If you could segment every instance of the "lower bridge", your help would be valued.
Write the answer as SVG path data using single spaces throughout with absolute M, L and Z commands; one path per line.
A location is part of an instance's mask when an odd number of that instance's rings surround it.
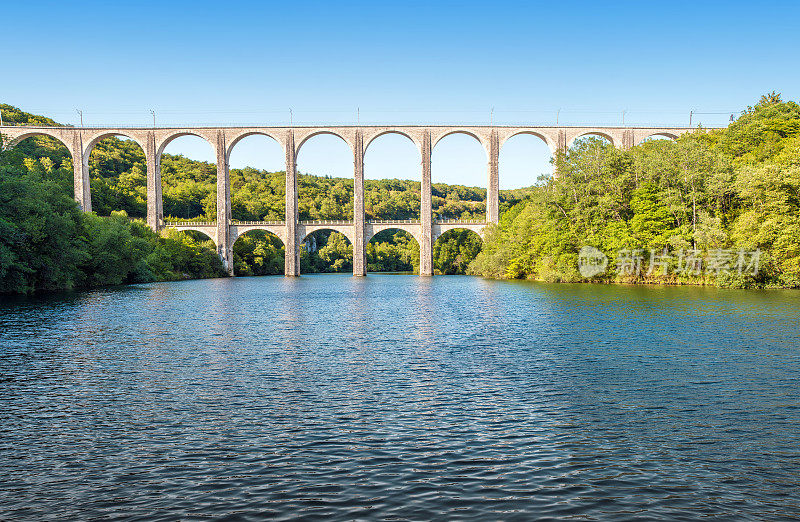
M 366 275 L 366 244 L 377 234 L 386 230 L 398 230 L 408 232 L 420 246 L 420 275 L 433 275 L 432 259 L 423 261 L 422 256 L 432 256 L 433 245 L 441 235 L 451 230 L 461 229 L 474 232 L 482 238 L 488 222 L 481 220 L 435 220 L 430 223 L 430 235 L 426 234 L 423 222 L 416 220 L 364 220 L 362 232 L 354 221 L 300 221 L 295 224 L 295 241 L 290 241 L 290 227 L 283 221 L 231 221 L 227 228 L 227 245 L 223 245 L 218 232 L 221 227 L 215 221 L 174 221 L 165 223 L 166 228 L 182 231 L 196 231 L 208 236 L 215 244 L 218 250 L 232 250 L 233 245 L 238 238 L 251 231 L 263 231 L 274 235 L 280 239 L 284 245 L 295 244 L 295 253 L 286 252 L 286 256 L 293 255 L 299 258 L 299 247 L 312 233 L 325 230 L 338 232 L 344 235 L 353 246 L 353 275 Z M 292 272 L 285 275 L 297 275 Z

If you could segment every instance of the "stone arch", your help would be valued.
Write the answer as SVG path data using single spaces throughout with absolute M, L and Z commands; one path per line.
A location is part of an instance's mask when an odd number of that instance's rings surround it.
M 213 242 L 218 249 L 218 243 L 216 237 L 216 230 L 213 232 L 207 228 L 199 226 L 181 226 L 179 227 L 169 227 L 179 232 L 186 232 L 190 231 L 199 233 L 203 235 Z
M 677 140 L 678 135 L 671 132 L 665 131 L 657 131 L 655 132 L 648 133 L 640 139 L 638 140 L 637 144 L 640 144 L 650 138 L 655 137 L 662 137 L 670 139 L 673 141 Z
M 121 130 L 111 130 L 107 131 L 104 131 L 97 133 L 90 138 L 84 147 L 84 151 L 83 152 L 84 158 L 88 158 L 96 145 L 101 141 L 107 138 L 114 137 L 123 137 L 134 141 L 139 145 L 143 152 L 146 151 L 146 145 L 136 133 L 128 132 Z
M 275 275 L 284 274 L 286 251 L 286 242 L 284 237 L 264 227 L 251 226 L 237 232 L 235 236 L 231 230 L 231 259 L 233 274 L 239 276 L 254 276 Z M 259 252 L 257 245 L 262 239 L 271 253 Z M 240 241 L 248 236 L 251 241 Z
M 369 243 L 376 235 L 387 230 L 396 230 L 406 232 L 412 236 L 418 244 L 422 245 L 422 231 L 420 222 L 410 223 L 386 222 L 371 222 L 365 232 L 365 236 L 364 238 L 365 244 Z
M 242 229 L 231 233 L 231 244 L 235 245 L 238 240 L 248 234 L 255 232 L 262 232 L 276 238 L 285 246 L 285 237 L 276 229 L 266 226 L 250 226 L 248 227 L 242 227 Z
M 403 232 L 410 236 L 416 246 L 418 255 L 421 251 L 421 230 L 416 231 L 412 228 L 400 223 L 384 223 L 365 234 L 365 252 L 367 258 L 369 256 L 368 252 L 369 246 L 378 235 L 385 232 L 391 232 L 395 233 L 399 232 Z M 369 267 L 369 262 L 366 258 L 364 266 L 366 274 L 370 272 Z M 373 270 L 370 273 L 380 273 L 382 272 Z M 412 261 L 412 270 L 414 263 Z
M 409 139 L 416 147 L 421 157 L 421 146 L 418 140 L 410 134 L 402 130 L 396 129 L 386 129 L 380 131 L 369 137 L 369 139 L 364 143 L 364 147 L 363 152 L 365 156 L 369 147 L 374 141 L 383 136 L 391 134 L 395 134 L 403 136 Z
M 262 130 L 255 130 L 244 132 L 234 137 L 227 146 L 226 156 L 226 161 L 230 164 L 230 158 L 234 148 L 239 142 L 248 137 L 260 135 L 274 140 L 285 154 L 286 147 L 284 141 L 269 132 Z
M 571 138 L 567 144 L 567 148 L 571 148 L 575 141 L 576 141 L 580 138 L 587 136 L 597 136 L 606 139 L 613 146 L 617 146 L 617 144 L 613 138 L 610 133 L 605 132 L 598 130 L 588 130 L 578 134 Z
M 477 140 L 483 149 L 486 156 L 486 160 L 489 161 L 489 154 L 488 145 L 483 138 L 473 131 L 465 128 L 452 128 L 454 129 L 449 129 L 436 136 L 435 140 L 432 141 L 431 146 L 431 154 L 438 143 L 448 136 L 456 134 L 464 134 L 472 137 Z
M 548 173 L 552 176 L 555 170 L 554 158 L 557 153 L 557 143 L 543 133 L 530 129 L 519 129 L 511 132 L 500 140 L 498 156 L 498 166 L 501 189 L 516 188 L 537 183 L 536 175 Z M 521 165 L 525 165 L 526 172 L 529 168 L 534 177 L 520 178 L 528 181 L 525 185 L 509 186 L 503 186 L 509 179 L 515 177 L 510 175 L 516 165 L 518 174 Z M 538 162 L 545 159 L 543 153 L 545 148 L 550 152 L 546 159 L 549 163 L 544 171 L 535 172 L 535 170 L 545 166 Z M 525 148 L 524 153 L 524 161 L 520 160 L 521 156 L 520 145 Z M 526 146 L 525 142 L 527 137 L 531 137 Z
M 285 246 L 286 242 L 285 223 L 274 223 L 270 224 L 264 223 L 253 225 L 236 223 L 230 226 L 230 234 L 232 245 L 240 237 L 254 231 L 260 231 L 275 235 Z
M 138 189 L 144 189 L 143 198 L 144 207 L 141 215 L 129 214 L 133 217 L 147 218 L 147 179 L 146 181 L 147 149 L 145 143 L 137 133 L 130 132 L 120 129 L 109 129 L 94 133 L 86 143 L 82 154 L 85 171 L 89 177 L 90 187 L 93 179 L 98 182 L 102 181 L 107 173 L 100 169 L 94 172 L 98 177 L 92 178 L 91 173 L 90 166 L 92 155 L 97 145 L 104 140 L 112 138 L 124 138 L 136 144 L 140 150 L 144 160 L 143 171 L 139 171 L 145 176 L 144 183 L 136 185 Z M 99 196 L 97 191 L 90 191 L 91 208 L 100 215 L 104 215 L 103 205 L 100 205 Z M 121 209 L 106 207 L 105 212 L 109 213 Z M 129 200 L 128 203 L 135 206 L 134 202 Z
M 534 136 L 542 140 L 546 146 L 550 149 L 552 154 L 555 154 L 556 150 L 556 144 L 554 143 L 546 136 L 542 133 L 532 130 L 518 130 L 513 132 L 512 132 L 505 136 L 500 140 L 499 145 L 500 153 L 502 153 L 502 149 L 506 142 L 515 136 L 526 135 Z
M 215 143 L 202 133 L 191 130 L 181 130 L 168 135 L 161 140 L 156 152 L 156 162 L 160 163 L 161 157 L 167 146 L 176 139 L 185 136 L 195 136 L 207 142 L 211 147 L 216 155 L 216 147 Z
M 323 223 L 325 224 L 302 224 L 302 238 L 300 242 L 304 242 L 310 235 L 316 232 L 325 231 L 337 232 L 345 236 L 348 241 L 352 244 L 355 242 L 353 226 L 349 224 L 336 225 L 338 224 Z
M 440 230 L 434 237 L 432 248 L 434 267 L 435 271 L 440 274 L 464 274 L 469 263 L 477 256 L 484 246 L 484 239 L 481 232 L 468 226 L 459 225 L 455 225 L 444 230 Z M 456 256 L 450 257 L 445 252 L 445 259 L 443 264 L 439 264 L 442 262 L 441 255 L 442 242 L 439 239 L 461 232 L 466 232 L 468 236 L 477 236 L 480 240 L 480 247 L 476 249 L 470 248 L 466 252 L 460 248 Z
M 312 138 L 316 136 L 327 134 L 335 136 L 342 140 L 349 148 L 352 155 L 353 145 L 350 140 L 349 140 L 337 131 L 330 129 L 316 129 L 306 135 L 296 144 L 294 153 L 296 158 L 298 157 L 302 146 Z
M 467 224 L 450 224 L 444 223 L 437 226 L 438 229 L 434 235 L 433 240 L 434 244 L 442 237 L 451 232 L 456 231 L 467 231 L 479 237 L 483 244 L 485 225 L 479 225 L 471 226 Z
M 60 142 L 73 156 L 73 164 L 75 159 L 72 153 L 72 144 L 66 142 L 64 138 L 60 132 L 49 131 L 44 129 L 34 130 L 35 131 L 26 132 L 12 138 L 8 144 L 9 147 L 14 147 L 26 139 L 39 136 L 44 136 L 53 138 Z M 5 134 L 4 132 L 0 132 L 0 134 Z

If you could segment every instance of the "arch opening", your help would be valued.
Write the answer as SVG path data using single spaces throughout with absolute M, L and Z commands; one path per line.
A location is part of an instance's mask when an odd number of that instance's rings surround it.
M 298 208 L 300 221 L 330 220 L 335 221 L 353 221 L 353 182 L 354 170 L 352 149 L 337 135 L 326 133 L 318 133 L 305 140 L 299 151 L 297 161 Z
M 164 220 L 169 221 L 195 220 L 208 221 L 216 221 L 217 169 L 214 149 L 207 140 L 192 134 L 182 134 L 169 139 L 159 154 Z
M 232 143 L 229 153 L 229 171 L 231 190 L 232 219 L 243 221 L 285 221 L 285 154 L 280 144 L 271 137 L 261 134 L 251 134 Z
M 300 246 L 300 263 L 301 273 L 331 273 L 352 271 L 353 263 L 353 246 L 345 234 L 329 229 L 321 229 L 310 233 L 304 238 Z
M 499 172 L 501 195 L 501 206 L 503 206 L 504 197 L 511 195 L 506 191 L 514 191 L 527 188 L 537 184 L 541 184 L 552 176 L 554 170 L 553 155 L 551 150 L 542 137 L 531 133 L 518 133 L 511 137 L 503 143 L 499 155 Z
M 678 136 L 668 133 L 656 133 L 647 136 L 640 141 L 639 144 L 655 141 L 676 141 Z
M 372 140 L 365 151 L 364 164 L 365 181 L 364 185 L 365 215 L 367 220 L 420 220 L 421 156 L 418 148 L 408 136 L 394 131 L 383 134 Z
M 90 178 L 92 210 L 100 216 L 108 216 L 115 211 L 123 211 L 130 218 L 144 219 L 147 215 L 147 170 L 145 152 L 137 141 L 121 134 L 112 134 L 98 137 L 88 145 L 88 161 Z
M 376 273 L 419 273 L 420 259 L 420 247 L 418 242 L 409 232 L 395 228 L 390 228 L 377 233 L 370 238 L 366 246 L 366 271 Z
M 33 134 L 14 141 L 12 145 L 5 150 L 5 158 L 15 172 L 25 175 L 30 175 L 42 180 L 55 183 L 64 194 L 74 199 L 74 170 L 72 154 L 66 145 L 58 139 L 45 134 Z
M 469 229 L 455 228 L 445 232 L 436 239 L 433 246 L 433 259 L 435 274 L 448 275 L 466 274 L 469 265 L 481 251 L 483 247 L 483 241 L 479 234 Z
M 280 275 L 284 273 L 285 247 L 280 238 L 274 234 L 263 230 L 252 230 L 239 235 L 233 245 L 234 275 L 241 276 Z
M 481 143 L 474 135 L 459 131 L 454 131 L 441 138 L 433 148 L 431 161 L 432 177 L 432 207 L 434 219 L 447 219 L 486 220 L 486 203 L 488 180 L 487 158 L 486 151 Z
M 568 147 L 570 149 L 577 147 L 585 143 L 595 141 L 601 141 L 609 145 L 613 146 L 614 142 L 612 138 L 608 135 L 600 132 L 588 132 L 578 136 L 572 140 Z

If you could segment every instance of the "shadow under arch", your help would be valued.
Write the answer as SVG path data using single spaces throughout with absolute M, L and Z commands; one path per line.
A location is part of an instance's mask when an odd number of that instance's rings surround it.
M 376 233 L 370 237 L 366 245 L 366 273 L 418 273 L 420 262 L 420 246 L 418 241 L 411 233 L 400 228 L 387 228 Z
M 116 211 L 125 211 L 130 218 L 147 218 L 147 168 L 145 150 L 137 139 L 120 132 L 107 132 L 94 137 L 86 146 L 84 160 L 89 172 L 91 207 L 98 215 L 107 216 Z
M 435 239 L 433 246 L 433 259 L 435 274 L 450 275 L 465 274 L 468 266 L 483 249 L 483 238 L 475 231 L 465 228 L 456 227 L 444 232 Z
M 285 245 L 279 237 L 273 233 L 265 230 L 253 229 L 240 234 L 234 242 L 232 247 L 233 253 L 234 275 L 241 276 L 280 275 L 284 273 L 285 253 Z
M 352 271 L 353 263 L 353 249 L 352 242 L 344 232 L 332 228 L 320 227 L 312 230 L 305 235 L 300 244 L 300 263 L 301 273 L 320 273 L 345 272 Z

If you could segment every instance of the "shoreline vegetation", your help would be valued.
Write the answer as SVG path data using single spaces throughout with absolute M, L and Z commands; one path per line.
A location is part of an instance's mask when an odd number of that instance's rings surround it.
M 467 274 L 500 279 L 526 279 L 547 282 L 580 282 L 673 285 L 708 285 L 738 288 L 800 288 L 800 106 L 771 92 L 723 130 L 689 132 L 676 140 L 652 139 L 622 151 L 598 138 L 586 137 L 553 159 L 558 177 L 542 175 L 535 186 L 501 192 L 501 222 L 488 227 L 483 241 L 469 231 L 453 230 L 433 244 L 436 274 Z M 74 201 L 70 153 L 52 137 L 33 137 L 0 152 L 0 294 L 81 289 L 122 284 L 225 276 L 212 241 L 199 233 L 153 232 L 143 222 L 146 210 L 146 170 L 143 152 L 134 141 L 108 138 L 98 143 L 90 158 L 93 213 L 83 214 Z M 205 219 L 216 214 L 216 168 L 213 164 L 164 153 L 161 164 L 165 219 Z M 281 220 L 284 213 L 284 173 L 247 168 L 231 170 L 233 219 L 241 220 Z M 352 215 L 352 179 L 299 175 L 300 220 L 350 219 Z M 368 219 L 418 219 L 420 182 L 404 180 L 366 180 L 365 208 Z M 234 245 L 234 273 L 241 276 L 283 274 L 284 247 L 278 238 L 262 231 L 243 235 Z M 419 266 L 419 246 L 407 233 L 390 230 L 377 235 L 366 247 L 368 272 L 415 272 Z M 322 231 L 307 237 L 301 249 L 301 273 L 351 271 L 353 248 L 342 234 Z M 433 184 L 434 218 L 484 219 L 486 189 L 453 185 Z M 686 253 L 695 252 L 709 269 L 713 252 L 760 252 L 756 274 L 734 270 L 685 271 L 680 263 Z M 607 271 L 585 278 L 578 270 L 579 251 L 588 245 L 607 258 Z M 0 104 L 6 123 L 56 125 L 55 121 Z M 620 252 L 641 253 L 642 271 L 626 271 Z M 661 253 L 660 270 L 647 275 L 647 264 L 653 254 Z
M 733 288 L 800 288 L 800 106 L 794 102 L 783 102 L 775 92 L 765 95 L 725 129 L 688 133 L 675 140 L 649 140 L 623 151 L 599 139 L 584 139 L 554 159 L 559 177 L 551 179 L 542 178 L 529 197 L 501 215 L 499 225 L 488 228 L 482 250 L 468 268 L 470 274 L 507 279 L 529 279 L 548 282 L 582 282 L 693 285 L 708 285 Z M 583 247 L 593 247 L 609 260 L 606 272 L 587 278 L 578 271 L 579 253 Z M 759 259 L 756 274 L 735 268 L 740 253 L 746 253 L 751 261 L 757 251 Z M 632 252 L 642 256 L 641 270 L 624 270 Z M 692 252 L 699 260 L 698 271 L 688 270 L 680 264 Z M 663 263 L 649 275 L 647 264 L 653 254 L 663 254 Z M 724 257 L 728 266 L 720 269 L 719 260 Z

